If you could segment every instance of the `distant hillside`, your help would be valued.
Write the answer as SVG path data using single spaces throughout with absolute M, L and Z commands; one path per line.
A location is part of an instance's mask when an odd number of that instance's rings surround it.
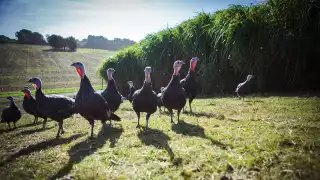
M 102 36 L 97 36 L 89 35 L 87 39 L 84 39 L 80 41 L 78 39 L 77 44 L 78 47 L 86 48 L 101 49 L 114 50 L 118 50 L 123 49 L 127 47 L 136 43 L 136 42 L 129 39 L 125 39 L 115 38 L 113 40 L 109 40 L 106 38 Z
M 101 79 L 96 74 L 97 69 L 102 59 L 105 57 L 114 55 L 116 51 L 101 50 L 93 49 L 86 49 L 80 48 L 75 52 L 54 52 L 50 51 L 51 47 L 49 46 L 28 45 L 10 44 L 0 44 L 0 88 L 3 91 L 10 91 L 19 90 L 24 86 L 28 85 L 30 88 L 31 84 L 26 82 L 29 77 L 36 76 L 42 78 L 44 88 L 78 87 L 80 80 L 74 69 L 69 65 L 75 61 L 82 61 L 86 66 L 86 72 L 90 79 L 93 85 L 101 85 Z

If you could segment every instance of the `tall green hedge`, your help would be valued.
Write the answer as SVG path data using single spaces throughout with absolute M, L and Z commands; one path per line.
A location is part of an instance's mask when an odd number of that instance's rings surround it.
M 179 59 L 188 62 L 181 71 L 182 78 L 187 72 L 190 58 L 196 56 L 200 58 L 197 67 L 199 90 L 202 94 L 232 93 L 239 82 L 244 80 L 249 73 L 256 75 L 256 85 L 259 92 L 304 90 L 319 89 L 320 85 L 318 78 L 320 65 L 319 55 L 320 34 L 319 23 L 320 11 L 317 5 L 306 0 L 269 0 L 267 3 L 249 6 L 231 5 L 227 9 L 218 11 L 213 14 L 205 13 L 200 13 L 194 18 L 181 23 L 176 27 L 163 30 L 157 33 L 148 35 L 138 43 L 123 50 L 115 56 L 105 59 L 97 72 L 106 80 L 106 69 L 112 67 L 116 69 L 115 77 L 120 90 L 127 90 L 126 81 L 131 80 L 135 82 L 136 87 L 140 88 L 143 81 L 144 74 L 143 70 L 146 65 L 153 68 L 152 78 L 154 86 L 157 91 L 168 83 L 173 70 L 172 65 L 174 61 Z

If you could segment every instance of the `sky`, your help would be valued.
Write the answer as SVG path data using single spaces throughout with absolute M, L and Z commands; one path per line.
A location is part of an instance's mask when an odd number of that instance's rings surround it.
M 101 35 L 109 39 L 118 38 L 127 38 L 135 41 L 139 41 L 145 37 L 148 33 L 153 33 L 165 28 L 177 25 L 183 21 L 196 16 L 198 12 L 212 12 L 222 9 L 227 8 L 229 4 L 235 4 L 248 5 L 251 3 L 255 3 L 259 0 L 0 0 L 0 35 L 4 35 L 15 39 L 15 32 L 24 29 L 28 29 L 34 32 L 38 32 L 44 35 L 49 34 L 58 34 L 65 37 L 72 36 L 80 40 L 90 35 Z

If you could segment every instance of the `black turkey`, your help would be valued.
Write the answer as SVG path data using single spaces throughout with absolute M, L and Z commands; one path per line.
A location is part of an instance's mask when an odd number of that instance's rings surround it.
M 188 73 L 185 78 L 180 81 L 180 82 L 182 86 L 185 90 L 186 94 L 186 97 L 189 98 L 189 106 L 191 114 L 193 112 L 192 109 L 191 104 L 195 97 L 196 97 L 197 93 L 197 88 L 196 73 L 195 69 L 198 59 L 197 57 L 193 57 L 190 61 L 190 65 Z M 184 108 L 183 109 L 184 111 Z
M 23 101 L 22 106 L 26 113 L 27 113 L 34 116 L 35 119 L 34 120 L 33 124 L 34 124 L 38 123 L 38 119 L 39 117 L 44 119 L 44 122 L 47 121 L 47 117 L 46 117 L 40 113 L 40 111 L 38 109 L 35 98 L 32 95 L 30 91 L 29 87 L 25 87 L 23 88 L 25 89 L 21 90 L 25 95 Z M 43 126 L 45 125 L 44 123 Z
M 135 89 L 132 81 L 129 81 L 127 82 L 129 86 L 129 90 L 128 99 L 130 102 L 131 104 L 132 102 L 132 97 L 135 91 Z
M 146 129 L 148 129 L 148 121 L 152 113 L 153 114 L 157 109 L 157 97 L 156 93 L 152 90 L 152 85 L 150 73 L 151 73 L 151 67 L 146 67 L 144 71 L 145 71 L 145 80 L 142 87 L 134 92 L 132 99 L 132 103 L 133 109 L 136 113 L 138 118 L 138 122 L 137 127 L 138 129 L 140 126 L 140 113 L 145 111 L 146 115 Z
M 160 89 L 160 93 L 157 94 L 157 104 L 160 112 L 161 112 L 161 108 L 163 105 L 161 98 L 162 94 L 162 92 L 163 92 L 165 87 L 161 87 Z M 165 112 L 165 107 L 164 110 Z
M 81 79 L 80 84 L 80 88 L 77 94 L 75 99 L 76 111 L 78 113 L 87 120 L 88 120 L 91 126 L 91 137 L 93 137 L 94 120 L 100 120 L 104 124 L 106 120 L 110 120 L 110 126 L 111 124 L 111 119 L 114 120 L 119 121 L 122 119 L 121 118 L 114 114 L 112 112 L 107 102 L 103 97 L 102 95 L 96 92 L 93 88 L 89 79 L 86 75 L 85 70 L 84 64 L 80 62 L 76 62 L 71 64 L 71 66 L 75 67 L 77 72 L 79 75 Z
M 116 71 L 112 68 L 108 68 L 107 70 L 107 74 L 108 78 L 107 86 L 103 92 L 101 94 L 108 103 L 109 107 L 110 108 L 112 112 L 114 112 L 118 109 L 120 105 L 123 100 L 122 96 L 118 91 L 118 89 L 115 81 L 113 77 L 113 73 Z
M 30 81 L 27 82 L 31 82 L 34 86 L 36 90 L 35 94 L 37 107 L 39 111 L 42 115 L 51 119 L 58 122 L 59 126 L 58 131 L 56 137 L 60 137 L 60 133 L 63 134 L 64 132 L 63 127 L 63 123 L 64 119 L 66 119 L 70 117 L 74 114 L 75 100 L 67 96 L 61 95 L 45 95 L 42 91 L 42 83 L 40 78 L 35 77 L 28 80 Z M 46 122 L 46 118 L 43 123 L 43 128 L 45 128 Z
M 19 108 L 16 105 L 12 96 L 10 96 L 6 98 L 9 100 L 10 100 L 10 106 L 4 109 L 3 109 L 1 117 L 1 123 L 6 123 L 8 124 L 8 128 L 11 129 L 10 127 L 10 123 L 11 121 L 14 125 L 14 128 L 16 128 L 16 123 L 21 117 L 21 112 Z
M 168 109 L 171 115 L 171 123 L 175 123 L 173 121 L 173 110 L 177 110 L 178 120 L 178 124 L 179 122 L 181 109 L 185 106 L 186 102 L 186 96 L 185 91 L 181 84 L 180 83 L 180 77 L 179 72 L 181 68 L 181 67 L 184 63 L 185 62 L 179 60 L 174 62 L 173 66 L 174 72 L 170 81 L 166 87 L 165 88 L 162 94 L 161 99 L 164 107 Z
M 238 84 L 238 85 L 235 91 L 239 99 L 243 98 L 244 101 L 244 96 L 245 96 L 251 93 L 252 89 L 252 79 L 254 76 L 249 74 L 244 82 Z M 242 97 L 240 95 L 241 93 Z

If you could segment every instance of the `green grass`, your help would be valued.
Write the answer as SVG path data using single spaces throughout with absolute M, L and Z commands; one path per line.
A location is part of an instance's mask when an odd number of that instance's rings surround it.
M 259 96 L 245 101 L 232 98 L 202 99 L 195 99 L 194 106 L 195 116 L 182 114 L 180 124 L 171 125 L 169 116 L 158 111 L 152 115 L 149 123 L 150 131 L 146 132 L 142 129 L 135 129 L 137 119 L 135 114 L 131 109 L 131 104 L 126 101 L 116 113 L 124 120 L 119 123 L 113 123 L 113 127 L 102 127 L 101 123 L 97 121 L 94 130 L 95 138 L 90 140 L 89 135 L 90 125 L 80 115 L 76 115 L 72 118 L 65 120 L 64 126 L 66 133 L 56 141 L 57 123 L 52 121 L 48 122 L 46 131 L 40 131 L 41 123 L 35 126 L 29 125 L 34 119 L 30 116 L 24 114 L 22 119 L 18 123 L 18 129 L 7 132 L 5 123 L 0 126 L 2 132 L 0 136 L 1 149 L 0 164 L 0 173 L 1 179 L 45 179 L 49 177 L 61 177 L 81 179 L 197 179 L 201 177 L 207 179 L 214 177 L 218 179 L 223 176 L 231 177 L 235 179 L 320 179 L 320 138 L 319 134 L 320 126 L 320 98 L 276 97 L 263 98 Z M 141 125 L 145 126 L 145 119 L 142 115 Z
M 0 44 L 0 67 L 1 71 L 0 84 L 0 89 L 5 92 L 10 91 L 17 91 L 26 86 L 30 86 L 30 83 L 27 83 L 27 80 L 32 77 L 40 77 L 43 82 L 43 86 L 45 89 L 64 88 L 71 88 L 79 86 L 79 78 L 74 69 L 70 65 L 72 62 L 79 61 L 83 62 L 86 67 L 86 72 L 93 84 L 97 85 L 101 84 L 101 78 L 96 73 L 99 65 L 104 57 L 112 56 L 118 51 L 113 51 L 93 49 L 79 49 L 75 52 L 52 52 L 50 46 L 23 45 L 15 44 Z

